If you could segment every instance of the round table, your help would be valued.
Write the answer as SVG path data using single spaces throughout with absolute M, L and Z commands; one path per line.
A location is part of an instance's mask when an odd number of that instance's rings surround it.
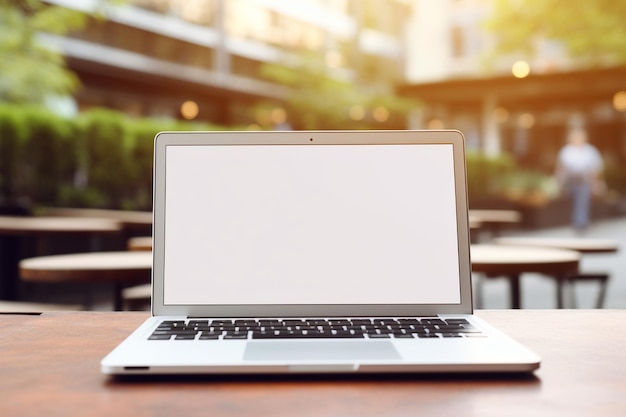
M 513 210 L 495 210 L 475 209 L 471 209 L 467 212 L 469 213 L 469 218 L 477 221 L 481 223 L 515 224 L 521 222 L 521 216 L 520 212 Z
M 122 291 L 125 286 L 150 282 L 152 263 L 152 252 L 125 251 L 123 252 L 101 252 L 46 256 L 30 258 L 20 261 L 19 266 L 20 278 L 25 281 L 32 282 L 57 283 L 62 282 L 108 282 L 114 284 L 115 289 L 114 308 L 119 311 L 122 307 Z
M 152 212 L 148 211 L 117 210 L 105 209 L 66 208 L 58 208 L 48 207 L 41 210 L 47 216 L 78 218 L 97 218 L 114 220 L 119 222 L 124 226 L 132 227 L 139 226 L 152 226 Z
M 38 239 L 37 245 L 39 254 L 45 252 L 43 248 L 46 236 L 89 236 L 96 237 L 102 235 L 119 234 L 123 228 L 117 220 L 94 218 L 69 218 L 49 216 L 0 216 L 0 299 L 13 300 L 17 299 L 18 261 L 24 256 L 21 252 L 22 240 L 27 237 L 34 237 Z M 89 250 L 99 250 L 98 242 L 92 238 Z
M 584 254 L 599 254 L 614 253 L 619 250 L 619 243 L 613 240 L 582 237 L 568 237 L 514 236 L 512 237 L 502 237 L 494 240 L 495 243 L 504 245 L 542 247 L 545 248 L 556 248 L 572 250 Z M 610 274 L 604 271 L 599 272 L 584 272 L 573 275 L 568 278 L 568 282 L 593 281 L 598 282 L 600 287 L 596 302 L 596 308 L 602 308 L 603 306 Z M 576 301 L 573 297 L 571 301 Z
M 578 252 L 564 249 L 544 248 L 482 244 L 472 244 L 471 251 L 472 271 L 483 273 L 487 276 L 504 276 L 509 280 L 511 305 L 512 308 L 521 308 L 520 277 L 522 273 L 540 273 L 556 278 L 558 287 L 557 300 L 558 307 L 563 308 L 561 285 L 563 279 L 578 272 L 580 257 Z
M 140 236 L 138 237 L 133 237 L 128 240 L 127 245 L 128 250 L 133 251 L 152 251 L 152 236 Z
M 477 235 L 484 231 L 489 235 L 485 238 L 490 238 L 498 235 L 503 227 L 510 227 L 519 224 L 522 219 L 521 213 L 514 210 L 484 210 L 470 209 L 468 212 L 468 217 L 470 222 L 479 226 L 475 228 L 476 233 L 472 236 L 475 236 L 474 243 L 476 243 L 480 240 Z
M 131 310 L 139 310 L 144 309 L 143 307 L 149 304 L 151 297 L 152 290 L 151 289 L 151 284 L 142 284 L 126 288 L 122 292 L 122 298 L 126 305 Z M 129 251 L 152 251 L 153 246 L 152 237 L 150 236 L 139 236 L 130 238 L 127 243 L 127 247 Z
M 518 237 L 501 237 L 494 239 L 494 243 L 505 245 L 545 248 L 552 248 L 573 250 L 582 253 L 613 253 L 618 251 L 619 246 L 616 241 L 605 239 L 597 239 L 581 237 L 542 237 L 538 236 L 526 237 L 520 236 Z
M 72 218 L 48 216 L 42 217 L 0 216 L 0 234 L 17 236 L 24 235 L 66 234 L 117 233 L 121 231 L 121 226 L 120 222 L 112 219 L 90 218 Z
M 149 211 L 120 210 L 108 209 L 69 208 L 63 207 L 46 207 L 39 210 L 40 213 L 47 216 L 51 216 L 77 218 L 88 218 L 107 219 L 116 221 L 120 223 L 125 240 L 130 237 L 137 236 L 148 235 L 152 233 L 153 212 Z

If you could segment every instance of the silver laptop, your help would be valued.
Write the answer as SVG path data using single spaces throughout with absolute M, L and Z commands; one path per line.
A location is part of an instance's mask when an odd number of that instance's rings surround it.
M 152 316 L 101 361 L 101 371 L 107 374 L 233 373 L 528 372 L 539 367 L 540 357 L 473 315 L 465 169 L 464 139 L 459 131 L 337 131 L 249 132 L 164 132 L 155 138 L 152 306 Z

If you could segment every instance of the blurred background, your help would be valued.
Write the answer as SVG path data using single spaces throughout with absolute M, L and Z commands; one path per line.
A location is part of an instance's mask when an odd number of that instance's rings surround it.
M 155 132 L 164 129 L 460 129 L 467 138 L 470 195 L 473 207 L 517 204 L 527 208 L 551 206 L 560 197 L 552 175 L 556 158 L 570 128 L 582 126 L 603 155 L 608 189 L 595 211 L 602 216 L 624 210 L 626 146 L 626 4 L 619 2 L 492 0 L 228 0 L 4 0 L 0 2 L 0 180 L 2 204 L 85 206 L 150 210 L 151 142 Z M 526 216 L 530 228 L 565 220 L 544 210 L 543 216 Z
M 519 226 L 523 231 L 567 226 L 569 205 L 553 175 L 558 153 L 571 129 L 582 128 L 603 156 L 606 189 L 593 200 L 593 220 L 624 218 L 626 207 L 626 2 L 569 0 L 193 0 L 0 0 L 0 205 L 4 213 L 36 212 L 39 207 L 76 207 L 151 211 L 152 140 L 157 131 L 179 129 L 460 129 L 466 137 L 470 209 L 515 209 L 522 214 Z

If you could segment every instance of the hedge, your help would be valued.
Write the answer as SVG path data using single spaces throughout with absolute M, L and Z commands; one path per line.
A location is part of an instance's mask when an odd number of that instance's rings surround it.
M 153 140 L 156 133 L 166 130 L 226 130 L 219 126 L 147 119 L 130 119 L 121 113 L 105 109 L 94 109 L 81 114 L 75 118 L 66 119 L 42 108 L 0 104 L 0 206 L 17 205 L 32 208 L 47 206 L 150 210 L 152 206 L 152 174 Z M 513 158 L 508 155 L 489 157 L 477 152 L 468 152 L 467 163 L 469 196 L 473 198 L 482 198 L 501 194 L 507 179 L 518 174 Z
M 25 206 L 29 208 L 40 206 L 54 206 L 150 210 L 152 202 L 152 177 L 153 139 L 157 132 L 167 130 L 224 130 L 219 126 L 147 119 L 130 119 L 121 113 L 104 109 L 94 109 L 81 114 L 75 118 L 66 119 L 43 108 L 0 104 L 0 206 Z

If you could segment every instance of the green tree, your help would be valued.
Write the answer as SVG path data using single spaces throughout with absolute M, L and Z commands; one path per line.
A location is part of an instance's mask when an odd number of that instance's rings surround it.
M 71 31 L 81 29 L 87 24 L 89 15 L 70 9 L 45 3 L 40 0 L 0 0 L 0 73 L 0 101 L 19 103 L 42 103 L 48 95 L 67 95 L 72 93 L 79 87 L 79 81 L 75 74 L 67 68 L 62 53 L 43 42 L 41 34 L 63 35 Z M 102 0 L 94 15 L 102 16 L 103 6 L 112 0 Z
M 493 11 L 487 22 L 487 29 L 497 35 L 496 39 L 495 54 L 502 54 L 520 52 L 533 56 L 544 40 L 558 42 L 564 47 L 570 57 L 587 65 L 626 65 L 626 12 L 626 2 L 611 0 L 495 0 Z

